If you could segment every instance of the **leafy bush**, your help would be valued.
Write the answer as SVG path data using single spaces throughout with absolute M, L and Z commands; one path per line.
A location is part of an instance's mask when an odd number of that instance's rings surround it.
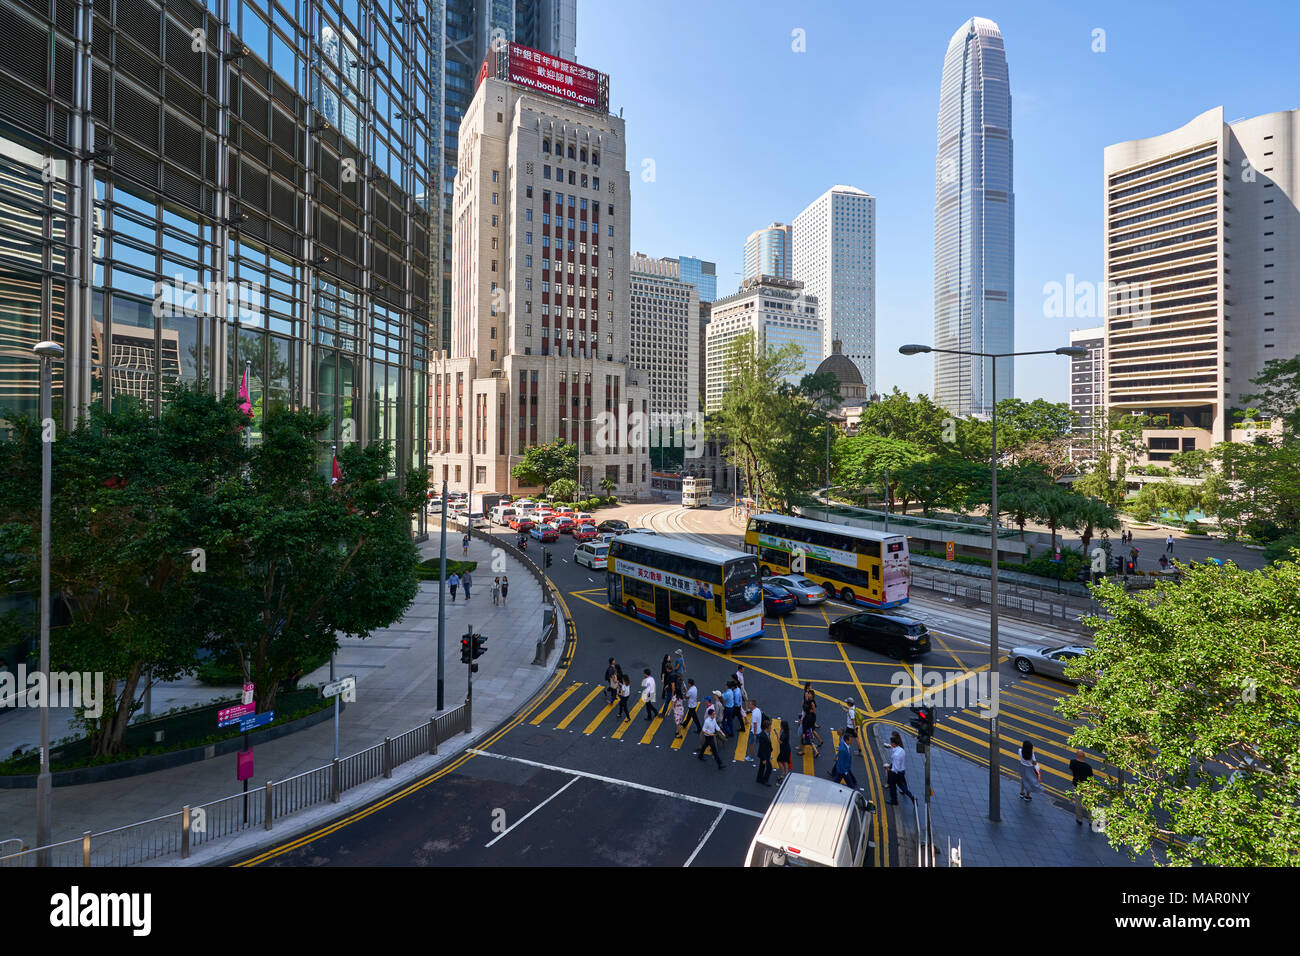
M 441 574 L 440 557 L 433 557 L 418 563 L 416 571 L 418 580 L 433 581 L 441 580 Z M 477 562 L 473 561 L 452 560 L 448 557 L 447 564 L 448 575 L 462 575 L 467 571 L 477 571 Z
M 1277 539 L 1266 545 L 1264 551 L 1265 558 L 1271 563 L 1281 561 L 1294 560 L 1290 549 L 1300 549 L 1300 533 L 1294 533 Z
M 1187 523 L 1183 533 L 1195 536 L 1205 536 L 1209 533 L 1204 526 L 1196 522 Z

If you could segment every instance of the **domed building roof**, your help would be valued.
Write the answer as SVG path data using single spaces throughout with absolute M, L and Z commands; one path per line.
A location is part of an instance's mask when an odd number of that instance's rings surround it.
M 834 374 L 841 387 L 841 392 L 847 394 L 843 386 L 860 386 L 864 384 L 860 373 L 854 362 L 841 352 L 842 343 L 838 339 L 832 344 L 833 349 L 832 354 L 822 361 L 816 369 L 816 374 L 829 373 Z

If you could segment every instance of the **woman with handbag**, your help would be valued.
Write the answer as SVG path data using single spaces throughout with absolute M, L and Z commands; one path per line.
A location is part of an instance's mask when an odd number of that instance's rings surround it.
M 1041 770 L 1033 752 L 1034 748 L 1032 742 L 1025 740 L 1022 744 L 1019 761 L 1021 769 L 1021 788 L 1020 797 L 1027 802 L 1032 801 L 1032 791 L 1041 790 Z

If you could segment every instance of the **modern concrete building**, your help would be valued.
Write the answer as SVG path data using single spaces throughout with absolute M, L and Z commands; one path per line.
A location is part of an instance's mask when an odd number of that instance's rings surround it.
M 766 275 L 788 280 L 792 277 L 792 225 L 772 222 L 768 227 L 755 231 L 748 236 L 744 249 L 744 280 L 756 279 Z
M 698 291 L 694 285 L 683 280 L 678 260 L 673 258 L 654 259 L 639 253 L 632 257 L 630 270 L 631 294 L 629 340 L 630 365 L 644 372 L 644 383 L 649 390 L 651 414 L 670 417 L 676 427 L 699 413 L 698 381 L 700 358 Z
M 682 256 L 678 258 L 682 280 L 696 286 L 699 300 L 705 303 L 712 303 L 717 297 L 717 279 L 715 263 L 691 257 Z
M 320 453 L 327 469 L 332 441 L 391 442 L 394 474 L 426 465 L 427 366 L 438 306 L 436 197 L 442 173 L 443 8 L 422 0 L 402 9 L 369 0 L 338 6 L 313 0 L 296 5 L 297 21 L 267 0 L 227 4 L 197 0 L 119 0 L 112 4 L 0 5 L 0 300 L 0 399 L 17 411 L 36 412 L 38 367 L 30 348 L 45 338 L 64 345 L 65 360 L 54 367 L 54 404 L 65 427 L 126 395 L 161 411 L 169 382 L 205 382 L 218 393 L 235 390 L 247 369 L 254 414 L 252 441 L 259 441 L 263 410 L 276 405 L 312 409 L 329 417 Z
M 935 221 L 934 348 L 999 354 L 1014 351 L 1014 210 L 1011 99 L 1002 35 L 994 21 L 974 17 L 957 30 L 950 40 L 943 67 L 938 118 Z M 994 402 L 1014 396 L 1014 371 L 1012 359 L 997 360 L 997 396 L 993 395 L 992 360 L 935 353 L 934 400 L 956 415 L 988 415 Z
M 1071 459 L 1076 461 L 1096 458 L 1098 450 L 1098 425 L 1105 422 L 1105 327 L 1101 326 L 1070 331 L 1069 346 L 1088 349 L 1087 357 L 1072 357 L 1070 361 L 1069 378 L 1070 409 L 1079 417 L 1079 424 L 1070 447 Z
M 730 341 L 748 332 L 753 332 L 757 349 L 776 348 L 792 343 L 801 348 L 803 359 L 801 366 L 785 378 L 793 384 L 815 369 L 822 359 L 822 324 L 819 317 L 817 300 L 804 294 L 801 282 L 769 276 L 762 276 L 756 279 L 745 279 L 741 291 L 713 302 L 706 337 L 706 412 L 715 412 L 720 406 L 729 373 L 727 361 Z
M 440 322 L 436 323 L 437 347 L 446 347 L 451 328 L 452 208 L 458 153 L 460 125 L 476 88 L 476 80 L 482 64 L 495 39 L 498 47 L 510 41 L 571 61 L 576 57 L 577 0 L 444 0 L 445 55 L 441 78 L 439 147 L 446 153 L 443 159 L 442 201 L 438 211 L 441 246 L 434 259 L 440 264 Z M 437 11 L 437 5 L 430 4 L 430 11 Z
M 454 207 L 451 350 L 438 353 L 431 365 L 433 434 L 431 448 L 432 478 L 459 490 L 502 493 L 524 490 L 509 474 L 528 448 L 560 438 L 580 444 L 580 482 L 596 492 L 608 476 L 622 496 L 640 496 L 648 489 L 648 442 L 623 443 L 635 434 L 607 435 L 598 420 L 608 411 L 626 421 L 631 413 L 649 417 L 649 395 L 642 376 L 630 362 L 629 192 L 624 121 L 608 112 L 608 78 L 578 65 L 568 68 L 539 52 L 512 47 L 490 62 L 461 125 Z M 562 90 L 591 89 L 590 106 L 566 97 Z M 532 84 L 506 78 L 536 76 Z
M 1219 106 L 1166 134 L 1108 146 L 1103 154 L 1106 227 L 1104 263 L 1109 298 L 1105 333 L 1107 407 L 1152 416 L 1163 425 L 1145 432 L 1149 461 L 1164 461 L 1177 452 L 1237 439 L 1235 413 L 1246 408 L 1252 380 L 1269 359 L 1289 359 L 1300 351 L 1300 110 L 1283 111 L 1227 123 Z
M 792 232 L 793 278 L 803 283 L 807 294 L 816 297 L 823 326 L 823 355 L 832 356 L 834 343 L 841 343 L 843 355 L 857 367 L 860 379 L 870 393 L 875 388 L 875 199 L 856 187 L 836 185 L 816 199 L 795 218 Z

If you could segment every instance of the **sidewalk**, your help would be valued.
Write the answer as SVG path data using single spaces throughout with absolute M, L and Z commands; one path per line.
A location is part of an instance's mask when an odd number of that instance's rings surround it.
M 460 638 L 470 624 L 489 639 L 473 685 L 472 735 L 460 735 L 444 743 L 437 756 L 418 758 L 398 767 L 391 780 L 378 780 L 345 792 L 339 804 L 326 803 L 290 817 L 270 832 L 255 830 L 207 845 L 185 863 L 210 861 L 232 851 L 278 841 L 427 771 L 488 735 L 546 682 L 561 657 L 563 631 L 546 667 L 532 665 L 542 627 L 542 587 L 521 562 L 503 553 L 510 589 L 508 606 L 493 606 L 490 593 L 492 546 L 474 538 L 468 558 L 478 562 L 471 600 L 447 601 L 444 661 L 444 708 L 458 707 L 466 697 L 467 667 L 459 661 Z M 342 638 L 336 658 L 336 676 L 356 675 L 358 700 L 347 705 L 340 719 L 339 756 L 345 757 L 426 722 L 436 713 L 438 582 L 422 582 L 418 596 L 401 621 L 362 640 Z M 233 754 L 167 770 L 98 784 L 53 788 L 54 842 L 71 839 L 88 830 L 98 833 L 237 794 L 241 791 Z M 333 756 L 333 720 L 256 747 L 253 788 L 328 764 Z M 35 841 L 35 789 L 0 789 L 0 840 L 17 837 L 30 847 Z M 183 702 L 208 701 L 221 690 L 186 681 L 154 688 L 153 704 L 158 713 Z M 0 717 L 0 752 L 7 753 L 31 736 L 26 712 Z M 448 527 L 448 559 L 461 560 L 460 532 Z M 422 558 L 438 555 L 437 525 L 420 548 Z M 329 680 L 328 665 L 303 679 L 305 687 Z M 56 740 L 67 715 L 52 713 L 52 735 Z M 162 859 L 163 864 L 181 865 L 179 855 Z
M 1003 773 L 1001 779 L 999 824 L 988 820 L 988 774 L 986 768 L 934 745 L 931 749 L 932 829 L 939 866 L 948 866 L 949 840 L 955 849 L 960 841 L 962 867 L 1110 867 L 1153 866 L 1150 853 L 1133 863 L 1120 851 L 1112 849 L 1104 834 L 1093 832 L 1087 817 L 1081 826 L 1075 823 L 1073 806 L 1041 791 L 1030 804 L 1019 799 L 1019 781 Z M 899 806 L 887 806 L 891 831 L 899 843 L 902 866 L 916 867 L 916 828 L 911 801 L 899 794 Z M 915 736 L 903 734 L 907 755 L 906 773 L 908 786 L 920 802 L 920 825 L 924 830 L 924 756 L 916 753 Z M 882 768 L 887 768 L 887 745 L 892 726 L 878 725 L 876 755 Z

